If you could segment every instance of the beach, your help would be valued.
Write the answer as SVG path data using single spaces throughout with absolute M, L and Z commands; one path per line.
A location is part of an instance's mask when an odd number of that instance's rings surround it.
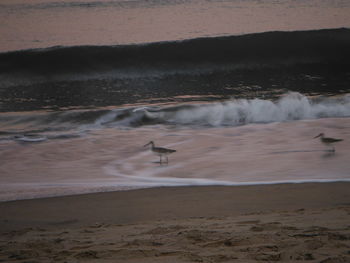
M 350 38 L 350 2 L 339 0 L 101 0 L 1 0 L 0 8 L 0 262 L 36 263 L 125 262 L 296 262 L 339 263 L 350 262 Z
M 202 262 L 246 262 L 269 261 L 292 262 L 296 261 L 321 262 L 349 262 L 350 231 L 349 226 L 350 198 L 349 183 L 306 183 L 302 184 L 287 184 L 244 186 L 167 187 L 39 199 L 5 202 L 0 203 L 1 237 L 1 246 L 0 261 L 5 262 Z

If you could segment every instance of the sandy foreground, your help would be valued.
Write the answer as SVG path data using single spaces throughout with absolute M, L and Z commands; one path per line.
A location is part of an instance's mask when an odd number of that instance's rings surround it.
M 0 203 L 0 262 L 177 262 L 234 262 L 281 261 L 286 262 L 301 261 L 330 263 L 350 262 L 350 183 L 308 183 L 306 184 L 285 184 L 235 187 L 219 186 L 158 188 L 125 191 L 17 201 Z

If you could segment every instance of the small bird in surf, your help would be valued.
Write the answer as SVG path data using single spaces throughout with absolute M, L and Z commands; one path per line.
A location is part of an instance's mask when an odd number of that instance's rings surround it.
M 153 141 L 151 141 L 145 145 L 143 146 L 145 147 L 149 145 L 153 146 L 152 147 L 151 150 L 157 155 L 159 155 L 160 159 L 160 164 L 162 164 L 162 156 L 164 155 L 166 158 L 166 163 L 168 163 L 168 159 L 167 155 L 171 154 L 172 153 L 176 152 L 176 150 L 165 148 L 159 147 L 155 147 L 155 145 Z
M 320 134 L 314 137 L 314 139 L 320 137 L 320 141 L 327 146 L 331 146 L 332 148 L 331 152 L 332 151 L 335 152 L 335 149 L 333 144 L 338 142 L 343 141 L 343 139 L 339 139 L 333 138 L 324 137 L 324 133 L 320 133 Z

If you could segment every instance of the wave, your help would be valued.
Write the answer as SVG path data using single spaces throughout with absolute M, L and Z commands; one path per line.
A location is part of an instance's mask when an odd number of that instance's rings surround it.
M 53 76 L 68 74 L 74 75 L 81 74 L 88 78 L 92 74 L 110 73 L 114 77 L 130 77 L 130 75 L 145 75 L 167 73 L 190 73 L 228 69 L 243 69 L 266 68 L 304 64 L 321 63 L 343 65 L 349 65 L 350 51 L 350 29 L 335 29 L 287 32 L 269 32 L 235 36 L 203 38 L 179 41 L 142 44 L 111 46 L 93 46 L 55 47 L 44 49 L 25 50 L 5 53 L 0 53 L 0 75 L 29 75 L 44 76 L 46 80 Z
M 332 100 L 329 99 L 318 102 L 311 100 L 304 96 L 298 93 L 291 93 L 275 102 L 259 99 L 230 101 L 222 103 L 216 103 L 209 105 L 205 105 L 193 106 L 188 109 L 180 109 L 166 118 L 170 122 L 178 124 L 197 124 L 213 126 L 219 126 L 226 125 L 230 126 L 237 125 L 241 125 L 253 123 L 264 123 L 290 121 L 294 120 L 313 119 L 331 117 L 343 117 L 350 116 L 350 96 L 343 97 L 340 104 L 340 99 Z M 148 115 L 155 116 L 164 116 L 163 112 L 160 114 L 148 113 Z
M 29 140 L 55 139 L 73 138 L 93 129 L 123 127 L 134 128 L 149 125 L 162 125 L 214 127 L 223 126 L 234 126 L 255 123 L 266 123 L 334 117 L 350 117 L 350 95 L 340 96 L 332 98 L 319 97 L 315 98 L 309 98 L 298 93 L 289 93 L 275 101 L 256 99 L 249 100 L 244 99 L 221 102 L 200 104 L 187 104 L 171 106 L 150 106 L 105 110 L 50 112 L 38 114 L 0 114 L 0 120 L 3 126 L 0 136 L 4 136 L 9 139 L 31 141 Z M 64 133 L 52 135 L 54 131 Z
M 0 112 L 43 110 L 63 110 L 69 108 L 96 108 L 129 104 L 139 104 L 159 102 L 180 102 L 226 100 L 232 98 L 248 99 L 253 98 L 273 99 L 278 95 L 290 91 L 299 92 L 305 95 L 334 95 L 350 93 L 350 29 L 330 29 L 324 30 L 285 32 L 270 32 L 236 36 L 203 38 L 169 42 L 115 46 L 89 46 L 61 47 L 0 53 Z

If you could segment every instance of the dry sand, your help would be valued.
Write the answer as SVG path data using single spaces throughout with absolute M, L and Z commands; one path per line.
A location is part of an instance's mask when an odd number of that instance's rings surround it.
M 310 183 L 306 184 L 292 184 L 226 187 L 217 186 L 161 188 L 38 199 L 0 203 L 0 262 L 170 262 L 244 262 L 301 261 L 331 263 L 350 262 L 350 183 Z

